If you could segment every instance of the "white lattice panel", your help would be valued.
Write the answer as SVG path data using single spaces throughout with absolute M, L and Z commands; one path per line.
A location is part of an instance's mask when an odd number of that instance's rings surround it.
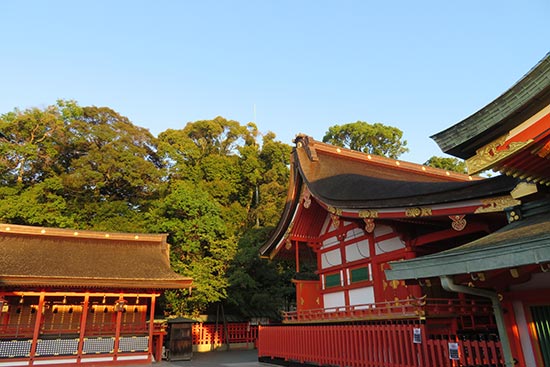
M 12 341 L 0 341 L 0 358 L 11 358 L 26 357 L 30 355 L 30 351 L 32 342 L 32 340 L 14 340 Z
M 149 340 L 149 336 L 143 336 L 141 337 L 121 337 L 119 341 L 119 352 L 125 352 L 148 351 Z
M 83 353 L 86 354 L 97 354 L 114 353 L 114 338 L 87 338 L 84 340 Z
M 36 355 L 39 356 L 69 355 L 77 354 L 78 348 L 79 339 L 40 339 L 37 343 Z

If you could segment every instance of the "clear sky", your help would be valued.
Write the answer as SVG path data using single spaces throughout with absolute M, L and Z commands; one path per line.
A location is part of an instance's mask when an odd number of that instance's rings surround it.
M 550 51 L 550 0 L 377 1 L 313 0 L 124 1 L 120 0 L 66 1 L 7 1 L 0 1 L 0 115 L 16 108 L 45 107 L 55 103 L 57 99 L 73 99 L 81 105 L 108 106 L 156 135 L 167 129 L 182 129 L 187 122 L 222 116 L 244 124 L 255 120 L 261 132 L 273 131 L 281 141 L 290 144 L 297 133 L 305 133 L 320 141 L 329 126 L 361 120 L 395 126 L 402 130 L 410 151 L 402 159 L 422 163 L 433 155 L 444 155 L 429 137 L 470 115 L 507 90 Z

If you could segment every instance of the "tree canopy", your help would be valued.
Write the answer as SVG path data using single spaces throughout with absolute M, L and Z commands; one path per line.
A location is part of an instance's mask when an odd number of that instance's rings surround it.
M 427 160 L 424 165 L 456 172 L 461 173 L 467 174 L 467 169 L 466 165 L 464 161 L 453 157 L 445 157 L 433 156 Z
M 324 142 L 362 152 L 396 159 L 402 154 L 408 152 L 407 141 L 402 139 L 403 133 L 400 129 L 379 123 L 370 124 L 363 121 L 355 121 L 357 122 L 331 126 L 325 134 L 322 140 Z

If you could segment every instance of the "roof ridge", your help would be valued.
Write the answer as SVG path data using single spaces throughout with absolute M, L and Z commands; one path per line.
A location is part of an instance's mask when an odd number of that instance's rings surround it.
M 82 230 L 46 227 L 22 225 L 10 224 L 0 224 L 0 233 L 7 233 L 31 235 L 65 237 L 75 237 L 89 239 L 120 240 L 133 240 L 143 242 L 166 242 L 167 234 L 130 233 L 107 231 L 102 231 Z
M 473 176 L 453 171 L 428 166 L 421 164 L 399 159 L 390 158 L 378 155 L 363 152 L 318 141 L 305 134 L 298 134 L 294 140 L 297 148 L 304 148 L 308 154 L 310 160 L 317 161 L 317 149 L 321 148 L 324 152 L 345 156 L 363 161 L 367 161 L 388 167 L 394 167 L 427 176 L 433 176 L 446 178 L 453 181 L 469 181 L 483 179 L 479 176 Z

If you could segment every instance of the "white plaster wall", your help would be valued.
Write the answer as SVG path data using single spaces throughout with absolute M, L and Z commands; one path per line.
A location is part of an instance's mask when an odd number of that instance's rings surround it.
M 342 263 L 342 261 L 340 249 L 334 249 L 336 250 L 329 251 L 322 254 L 321 255 L 321 265 L 322 269 L 325 269 L 334 266 L 343 264 Z
M 377 237 L 385 235 L 393 232 L 392 228 L 390 227 L 385 225 L 381 225 L 377 224 L 374 231 L 374 236 Z
M 340 307 L 344 307 L 345 305 L 345 299 L 344 292 L 336 292 L 332 293 L 327 293 L 323 295 L 324 307 L 327 308 Z M 329 311 L 330 313 L 330 310 L 326 310 Z
M 335 237 L 331 237 L 324 240 L 321 247 L 323 249 L 328 248 L 335 245 L 339 244 L 339 240 Z
M 355 261 L 357 260 L 369 258 L 370 256 L 369 242 L 367 238 L 363 240 L 350 245 L 347 245 L 345 249 L 346 257 L 346 261 L 349 262 Z
M 346 241 L 352 240 L 358 237 L 363 236 L 365 232 L 360 228 L 351 228 L 346 234 Z
M 350 290 L 349 293 L 350 302 L 350 306 L 357 305 L 370 304 L 375 302 L 374 293 L 374 289 L 373 285 L 368 287 L 360 288 Z
M 394 251 L 405 248 L 405 245 L 403 241 L 401 241 L 399 237 L 395 237 L 387 240 L 382 241 L 378 242 L 375 243 L 375 247 L 376 255 L 378 255 Z

